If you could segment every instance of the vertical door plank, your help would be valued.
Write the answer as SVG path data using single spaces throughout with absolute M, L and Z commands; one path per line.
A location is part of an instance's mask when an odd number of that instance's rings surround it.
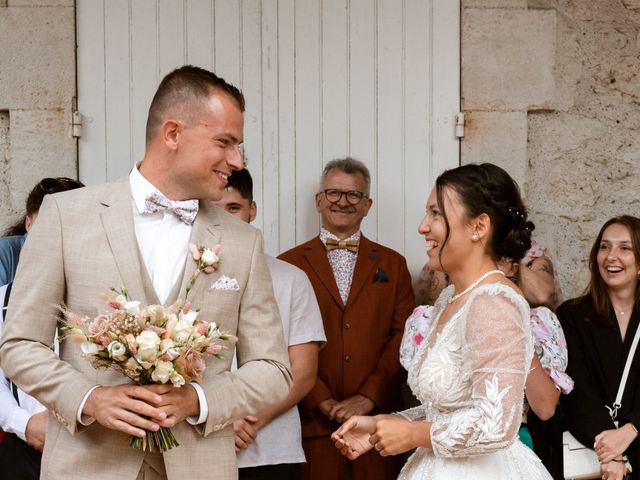
M 83 133 L 78 142 L 79 170 L 79 179 L 89 185 L 102 183 L 106 181 L 108 168 L 106 147 L 105 90 L 105 47 L 104 0 L 98 0 L 93 2 L 78 2 L 76 6 L 78 45 L 77 53 L 78 71 L 78 109 L 84 115 Z
M 214 70 L 216 74 L 223 77 L 227 81 L 243 89 L 241 82 L 242 77 L 241 72 L 241 37 L 240 6 L 241 2 L 237 0 L 215 0 L 214 23 L 214 42 L 215 48 L 214 57 L 215 63 Z
M 370 0 L 351 0 L 349 10 L 349 93 L 348 97 L 349 107 L 349 154 L 367 165 L 372 175 L 371 196 L 373 200 L 373 205 L 363 223 L 362 228 L 366 235 L 373 240 L 377 240 L 377 215 L 378 207 L 376 159 L 377 151 L 377 130 L 376 87 L 377 83 L 376 70 L 376 4 Z
M 402 192 L 404 191 L 404 108 L 404 54 L 403 29 L 404 1 L 392 0 L 378 0 L 377 31 L 377 110 L 377 156 L 378 238 L 381 243 L 400 252 L 404 252 L 404 232 L 405 206 Z
M 210 0 L 187 0 L 186 7 L 186 21 L 185 25 L 186 35 L 186 63 L 207 69 L 212 70 L 214 65 L 213 56 L 213 25 L 212 21 L 213 11 L 213 2 Z
M 262 50 L 261 60 L 262 82 L 262 178 L 261 190 L 262 197 L 259 212 L 262 216 L 262 228 L 265 238 L 265 249 L 268 253 L 277 255 L 280 251 L 278 214 L 280 202 L 278 138 L 279 134 L 278 105 L 278 0 L 262 0 L 261 26 Z
M 242 33 L 241 68 L 242 77 L 241 82 L 246 101 L 246 107 L 244 127 L 245 153 L 247 164 L 254 179 L 254 197 L 260 206 L 263 202 L 263 142 L 262 77 L 261 0 L 242 0 L 241 5 Z M 264 228 L 261 213 L 254 222 L 254 226 L 260 229 Z M 265 231 L 265 245 L 271 242 L 267 238 Z
M 184 64 L 186 59 L 186 44 L 184 6 L 184 0 L 158 0 L 159 56 L 159 78 L 163 77 L 175 68 Z
M 319 221 L 315 209 L 313 192 L 318 191 L 318 183 L 323 163 L 321 155 L 322 144 L 321 133 L 321 49 L 320 38 L 321 10 L 318 0 L 298 0 L 295 4 L 296 9 L 295 48 L 296 76 L 295 80 L 296 100 L 296 192 L 295 206 L 297 216 L 296 225 L 296 244 L 305 241 L 318 232 Z
M 417 233 L 418 225 L 424 215 L 426 200 L 433 182 L 429 168 L 432 158 L 431 143 L 432 145 L 430 116 L 432 105 L 430 72 L 432 59 L 431 50 L 431 33 L 432 23 L 430 0 L 405 0 L 405 60 L 406 64 L 405 87 L 405 129 L 404 136 L 405 154 L 404 189 L 403 194 L 405 201 L 405 254 L 412 272 L 417 274 L 426 260 L 424 239 Z
M 105 95 L 107 100 L 105 105 L 106 133 L 107 169 L 106 180 L 111 181 L 121 177 L 123 172 L 128 171 L 131 162 L 132 150 L 130 134 L 131 117 L 130 104 L 130 42 L 128 0 L 110 0 L 105 3 L 105 82 L 106 88 Z
M 278 115 L 278 122 L 279 210 L 279 247 L 280 253 L 296 245 L 296 214 L 297 210 L 296 201 L 296 120 L 295 45 L 295 0 L 277 0 L 277 65 Z M 308 214 L 314 216 L 315 209 Z M 265 57 L 271 61 L 272 55 Z
M 130 166 L 143 159 L 145 148 L 146 122 L 149 107 L 154 93 L 160 81 L 158 64 L 159 58 L 158 43 L 158 13 L 156 0 L 136 0 L 130 2 L 130 28 L 133 33 L 131 40 L 131 111 L 133 153 Z
M 327 2 L 322 2 L 322 61 L 321 65 L 322 85 L 322 159 L 324 164 L 333 158 L 344 157 L 348 152 L 348 122 L 347 117 L 348 101 L 347 97 L 349 84 L 348 49 L 347 0 L 332 0 Z

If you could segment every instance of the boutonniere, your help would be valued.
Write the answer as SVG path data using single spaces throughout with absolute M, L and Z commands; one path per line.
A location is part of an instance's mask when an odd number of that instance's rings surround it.
M 188 282 L 186 288 L 185 297 L 185 301 L 190 291 L 197 276 L 202 272 L 209 274 L 215 271 L 221 264 L 220 256 L 221 244 L 216 244 L 212 249 L 204 246 L 197 246 L 190 243 L 189 245 L 189 249 L 193 259 L 197 264 L 196 270 Z

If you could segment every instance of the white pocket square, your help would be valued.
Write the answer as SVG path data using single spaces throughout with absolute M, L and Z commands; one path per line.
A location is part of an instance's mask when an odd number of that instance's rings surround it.
M 225 275 L 221 275 L 209 288 L 211 289 L 218 290 L 239 290 L 239 284 L 235 278 L 231 278 Z

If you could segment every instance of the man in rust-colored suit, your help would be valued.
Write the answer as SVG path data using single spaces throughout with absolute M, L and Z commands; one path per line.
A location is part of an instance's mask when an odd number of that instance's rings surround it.
M 369 197 L 370 175 L 365 165 L 355 159 L 347 158 L 329 162 L 323 171 L 321 191 L 316 194 L 316 207 L 322 218 L 322 228 L 319 236 L 282 254 L 280 258 L 297 266 L 306 272 L 314 288 L 321 311 L 328 343 L 320 352 L 317 383 L 300 405 L 302 421 L 303 445 L 307 460 L 303 478 L 312 480 L 349 478 L 347 472 L 352 480 L 396 480 L 404 458 L 380 456 L 373 450 L 351 463 L 333 445 L 330 435 L 340 424 L 353 415 L 388 413 L 401 409 L 400 390 L 404 377 L 398 354 L 405 321 L 414 307 L 414 296 L 405 259 L 397 252 L 368 240 L 361 234 L 360 225 L 373 203 Z

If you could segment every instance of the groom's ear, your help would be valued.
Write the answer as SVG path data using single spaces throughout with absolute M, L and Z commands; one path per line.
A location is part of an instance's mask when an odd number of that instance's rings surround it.
M 160 134 L 163 144 L 170 150 L 177 150 L 183 130 L 183 124 L 177 120 L 172 119 L 168 119 L 161 125 L 159 134 Z

